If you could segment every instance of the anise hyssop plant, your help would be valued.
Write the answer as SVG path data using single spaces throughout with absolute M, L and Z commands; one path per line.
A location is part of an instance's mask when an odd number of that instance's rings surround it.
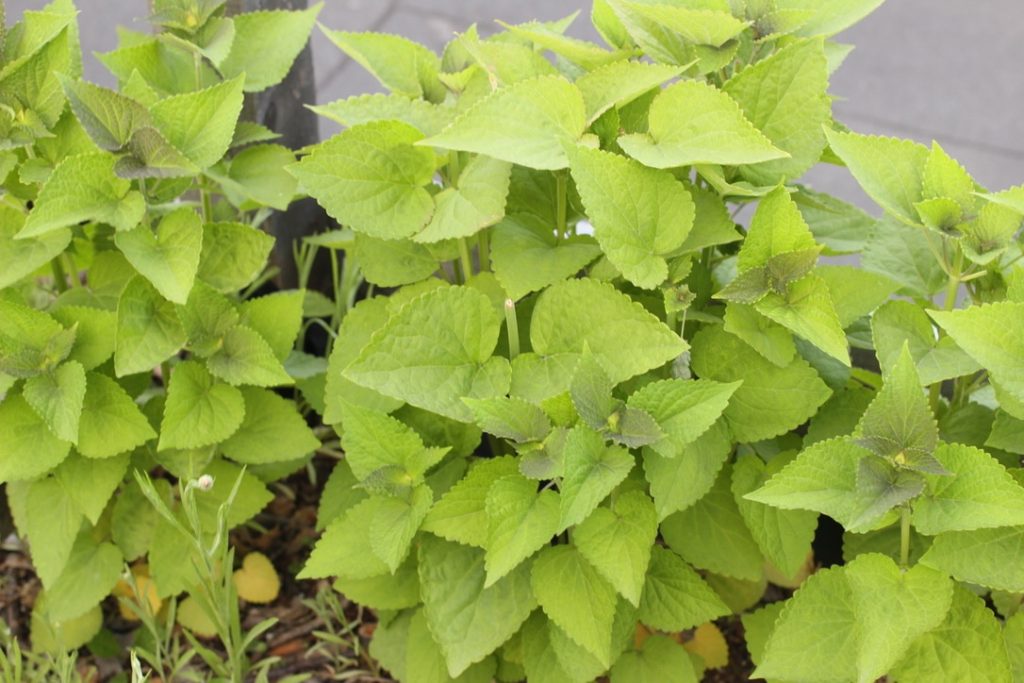
M 571 20 L 520 24 L 485 39 L 473 27 L 450 42 L 441 56 L 398 36 L 325 30 L 326 36 L 390 90 L 315 107 L 345 129 L 307 152 L 289 171 L 344 228 L 315 240 L 345 251 L 346 267 L 388 294 L 368 297 L 345 315 L 328 365 L 324 421 L 337 427 L 344 453 L 325 488 L 320 521 L 326 528 L 300 577 L 335 577 L 337 589 L 380 614 L 370 651 L 402 682 L 537 681 L 688 682 L 716 663 L 705 644 L 678 634 L 731 614 L 740 614 L 756 677 L 776 681 L 1009 681 L 1023 672 L 1024 505 L 1024 272 L 1017 234 L 1024 212 L 1024 189 L 987 193 L 941 147 L 852 133 L 832 118 L 829 76 L 851 49 L 830 38 L 878 6 L 880 1 L 596 0 L 590 16 L 606 47 L 565 36 Z M 796 182 L 818 162 L 845 165 L 886 216 L 881 220 Z M 842 562 L 817 571 L 811 547 L 821 514 L 843 525 Z
M 131 472 L 160 469 L 188 482 L 206 474 L 213 487 L 199 499 L 193 517 L 210 539 L 254 516 L 272 497 L 265 483 L 296 468 L 320 445 L 296 405 L 292 385 L 306 377 L 301 354 L 292 353 L 304 318 L 303 291 L 253 296 L 263 281 L 272 238 L 259 229 L 271 210 L 288 206 L 297 184 L 284 168 L 296 159 L 266 127 L 240 120 L 245 93 L 260 91 L 282 80 L 307 39 L 319 9 L 224 16 L 223 1 L 155 0 L 153 22 L 162 29 L 155 35 L 122 31 L 120 48 L 98 56 L 121 84 L 118 92 L 82 81 L 76 10 L 70 0 L 55 0 L 6 30 L 0 13 L 0 479 L 22 540 L 27 540 L 43 590 L 35 604 L 32 633 L 37 651 L 77 649 L 100 629 L 100 603 L 122 578 L 126 562 L 135 562 L 136 581 L 156 611 L 169 597 L 198 590 L 196 549 L 185 533 L 186 515 L 165 476 L 154 482 L 171 518 L 160 517 Z

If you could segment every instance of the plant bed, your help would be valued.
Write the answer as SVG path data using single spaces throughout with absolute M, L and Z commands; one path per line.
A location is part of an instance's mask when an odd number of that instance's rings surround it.
M 522 23 L 485 38 L 472 26 L 437 54 L 400 36 L 321 30 L 389 90 L 313 107 L 344 130 L 296 153 L 273 142 L 274 132 L 240 119 L 244 97 L 280 82 L 311 31 L 319 8 L 226 16 L 221 2 L 160 1 L 155 35 L 124 33 L 122 47 L 101 57 L 121 83 L 117 92 L 81 81 L 71 2 L 58 0 L 7 31 L 0 71 L 0 435 L 0 478 L 17 535 L 4 559 L 1 607 L 10 620 L 0 671 L 14 679 L 16 662 L 58 679 L 393 680 L 409 683 L 776 680 L 1011 681 L 1024 675 L 1024 585 L 1019 540 L 1024 524 L 1024 274 L 1020 238 L 1024 191 L 983 189 L 941 146 L 853 133 L 832 117 L 828 80 L 849 50 L 833 38 L 880 2 L 595 1 L 590 17 L 605 46 L 566 37 L 567 21 Z M 300 196 L 315 199 L 337 223 L 292 245 L 298 290 L 276 292 L 265 220 Z M 879 208 L 880 219 L 799 182 L 817 164 L 844 165 Z M 317 258 L 328 264 L 330 287 L 308 290 Z

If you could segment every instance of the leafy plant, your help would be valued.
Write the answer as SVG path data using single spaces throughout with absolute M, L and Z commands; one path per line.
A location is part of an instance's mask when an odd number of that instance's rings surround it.
M 316 375 L 316 364 L 295 349 L 305 314 L 302 290 L 261 295 L 273 239 L 259 228 L 272 209 L 286 208 L 297 188 L 284 168 L 296 159 L 271 130 L 241 119 L 244 97 L 281 81 L 305 43 L 320 6 L 301 12 L 270 12 L 228 17 L 219 1 L 156 0 L 152 20 L 161 30 L 155 36 L 123 31 L 121 48 L 98 56 L 121 83 L 117 92 L 82 81 L 75 8 L 70 0 L 56 0 L 4 32 L 0 65 L 0 428 L 0 474 L 21 536 L 28 539 L 44 592 L 36 604 L 34 646 L 59 651 L 78 648 L 100 629 L 100 601 L 116 587 L 127 563 L 146 557 L 159 599 L 194 589 L 199 578 L 190 559 L 204 559 L 182 528 L 190 520 L 212 535 L 249 520 L 272 498 L 264 483 L 298 468 L 320 444 L 294 400 L 296 380 Z M 217 482 L 193 509 L 179 500 L 166 478 L 152 482 L 171 518 L 157 514 L 128 470 L 146 472 L 159 468 L 187 482 L 206 474 Z M 230 509 L 220 513 L 236 484 Z
M 1024 295 L 1019 237 L 1024 190 L 988 193 L 939 147 L 851 133 L 831 117 L 828 78 L 850 49 L 831 38 L 881 2 L 596 1 L 590 16 L 606 47 L 565 36 L 570 21 L 522 23 L 486 39 L 473 27 L 449 43 L 441 56 L 399 36 L 325 30 L 326 36 L 390 90 L 315 107 L 346 130 L 309 150 L 289 171 L 345 229 L 314 238 L 315 244 L 345 251 L 345 267 L 386 293 L 366 298 L 343 315 L 326 377 L 324 421 L 337 427 L 343 454 L 326 485 L 319 515 L 324 531 L 300 578 L 334 577 L 339 591 L 381 614 L 370 652 L 401 681 L 588 681 L 608 673 L 612 682 L 697 680 L 707 660 L 688 654 L 677 634 L 731 614 L 740 614 L 758 677 L 781 681 L 1006 680 L 1021 673 L 1019 540 L 1024 502 L 1020 464 L 1024 393 Z M 886 215 L 881 219 L 796 182 L 818 162 L 844 164 Z M 811 573 L 819 514 L 842 524 L 844 564 Z M 786 601 L 762 604 L 768 582 L 797 592 Z M 826 259 L 858 254 L 860 267 Z M 979 598 L 989 591 L 1005 622 Z

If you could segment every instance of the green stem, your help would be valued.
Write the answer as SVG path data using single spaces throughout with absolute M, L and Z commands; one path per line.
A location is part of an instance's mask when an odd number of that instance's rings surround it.
M 70 275 L 70 288 L 81 286 L 81 282 L 79 278 L 78 269 L 71 254 L 67 252 L 63 253 L 60 258 L 66 260 L 68 268 L 68 272 Z
M 520 350 L 519 345 L 519 331 L 515 303 L 512 299 L 506 299 L 505 304 L 505 314 L 509 348 L 509 357 L 511 361 L 518 356 Z
M 556 232 L 559 237 L 567 236 L 568 231 L 567 226 L 567 175 L 563 170 L 556 173 L 556 198 L 557 204 L 556 208 L 557 212 L 556 217 Z
M 51 264 L 54 277 L 54 283 L 60 293 L 68 291 L 67 277 L 64 270 L 61 257 L 57 257 L 51 261 Z
M 478 251 L 479 265 L 481 272 L 491 271 L 490 259 L 489 232 L 485 229 L 478 234 Z
M 901 530 L 900 566 L 905 569 L 909 566 L 910 541 L 911 525 L 911 517 L 910 508 L 905 506 L 901 510 L 901 518 L 900 516 Z
M 461 267 L 462 269 L 464 282 L 469 282 L 472 275 L 472 263 L 466 238 L 460 238 L 458 243 Z
M 202 205 L 202 209 L 204 222 L 208 223 L 213 221 L 213 209 L 212 198 L 203 181 L 200 181 L 200 192 Z
M 453 187 L 456 186 L 459 177 L 461 173 L 461 168 L 459 152 L 455 150 L 451 150 L 449 153 L 448 168 L 448 173 L 447 171 L 449 185 Z

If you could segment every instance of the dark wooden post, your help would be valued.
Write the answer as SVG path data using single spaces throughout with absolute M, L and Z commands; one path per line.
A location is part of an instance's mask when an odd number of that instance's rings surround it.
M 280 143 L 292 149 L 298 149 L 319 142 L 319 118 L 303 105 L 316 103 L 314 68 L 311 46 L 307 44 L 295 61 L 289 73 L 281 83 L 263 92 L 247 96 L 243 117 L 266 126 L 282 136 Z M 314 200 L 305 199 L 294 203 L 287 211 L 274 214 L 268 221 L 269 232 L 277 239 L 271 260 L 281 270 L 276 282 L 281 289 L 295 287 L 297 283 L 297 272 L 292 245 L 303 237 L 317 232 L 331 220 Z M 263 10 L 299 10 L 308 8 L 308 0 L 228 0 L 229 13 Z M 316 268 L 309 286 L 316 288 L 325 286 L 323 269 Z

